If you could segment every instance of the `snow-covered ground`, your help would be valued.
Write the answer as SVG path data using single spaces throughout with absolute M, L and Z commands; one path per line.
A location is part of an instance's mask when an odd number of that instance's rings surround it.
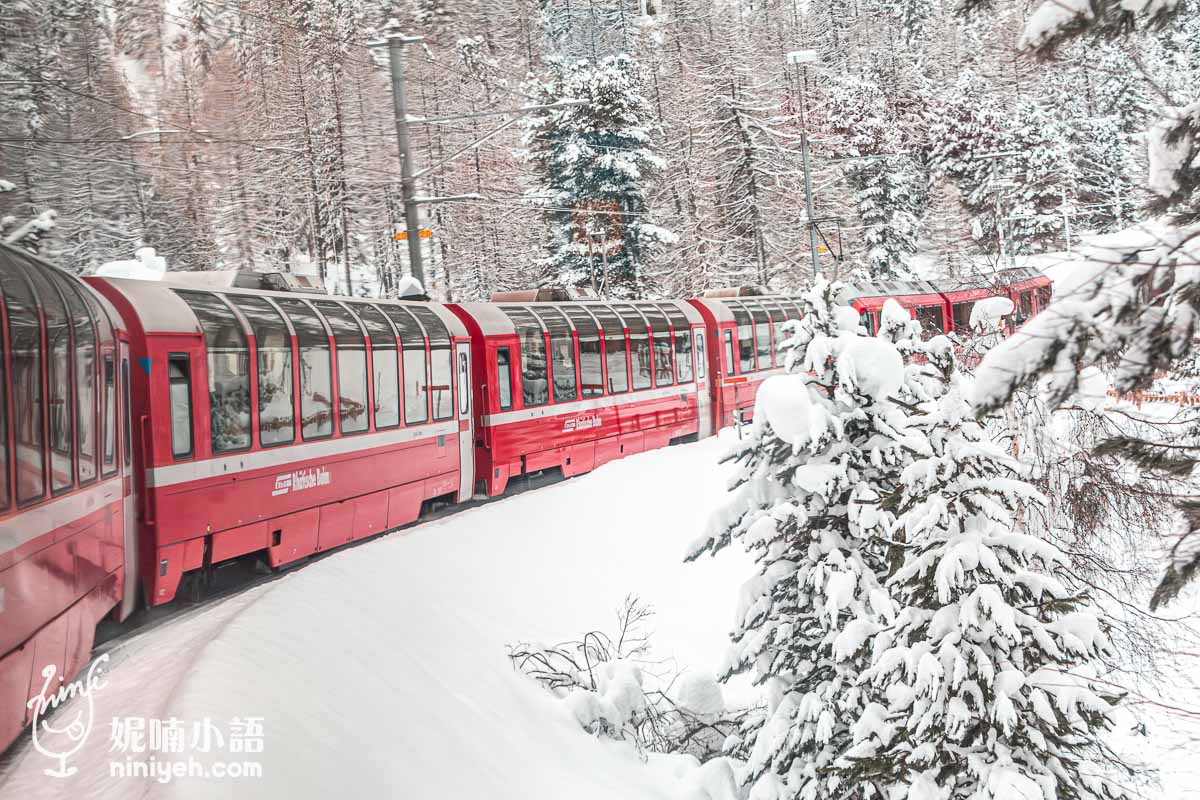
M 65 780 L 43 775 L 51 761 L 27 746 L 0 777 L 0 798 L 252 797 L 514 798 L 676 798 L 689 796 L 669 764 L 643 763 L 632 748 L 588 737 L 562 703 L 510 666 L 505 645 L 526 641 L 558 642 L 594 629 L 612 630 L 616 610 L 631 591 L 653 606 L 654 654 L 696 669 L 714 670 L 723 654 L 739 586 L 751 569 L 749 560 L 734 554 L 683 565 L 684 546 L 702 530 L 708 513 L 723 496 L 725 470 L 713 466 L 724 444 L 712 440 L 632 457 L 600 468 L 595 473 L 485 505 L 348 550 L 144 633 L 114 650 L 104 687 L 94 694 L 96 724 L 82 751 L 70 760 L 80 771 Z M 263 717 L 263 753 L 237 758 L 262 762 L 263 777 L 221 781 L 184 779 L 165 784 L 145 779 L 110 777 L 110 762 L 126 760 L 110 734 L 112 718 L 177 718 L 192 726 L 208 718 L 225 726 L 235 717 Z
M 69 760 L 79 771 L 66 779 L 43 774 L 54 763 L 26 744 L 0 772 L 0 797 L 5 800 L 234 797 L 275 798 L 378 797 L 445 800 L 634 799 L 715 800 L 682 761 L 642 760 L 630 746 L 592 738 L 580 730 L 566 705 L 511 668 L 505 646 L 521 641 L 558 642 L 594 629 L 613 630 L 614 612 L 628 593 L 636 593 L 654 607 L 654 654 L 695 670 L 714 670 L 723 656 L 739 587 L 752 569 L 749 559 L 735 551 L 683 565 L 682 556 L 724 494 L 725 469 L 715 465 L 725 443 L 710 440 L 627 458 L 581 477 L 465 511 L 337 554 L 220 602 L 195 609 L 118 644 L 95 700 L 95 724 L 81 751 Z M 181 778 L 168 782 L 114 775 L 112 764 L 126 763 L 129 719 L 180 720 L 188 733 L 183 752 L 159 760 L 262 764 L 262 776 L 239 779 Z M 1163 766 L 1163 800 L 1183 800 L 1200 794 L 1200 773 L 1184 755 L 1197 743 L 1177 726 L 1151 719 L 1147 736 L 1121 735 L 1143 758 Z M 228 735 L 233 718 L 262 718 L 262 753 L 200 752 L 195 736 L 206 718 Z M 1197 706 L 1196 698 L 1174 697 L 1180 705 Z

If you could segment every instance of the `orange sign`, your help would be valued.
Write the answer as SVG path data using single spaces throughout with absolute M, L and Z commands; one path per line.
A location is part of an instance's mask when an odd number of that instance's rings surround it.
M 419 229 L 419 239 L 427 239 L 432 238 L 432 229 Z M 400 241 L 407 241 L 408 237 L 407 231 L 400 231 L 395 233 L 394 234 L 394 239 Z

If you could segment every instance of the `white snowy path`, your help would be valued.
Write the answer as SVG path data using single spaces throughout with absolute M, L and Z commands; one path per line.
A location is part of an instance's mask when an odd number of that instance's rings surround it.
M 361 797 L 513 800 L 680 797 L 682 786 L 663 766 L 647 767 L 627 748 L 586 737 L 560 703 L 511 669 L 504 646 L 522 640 L 560 641 L 597 628 L 612 630 L 615 610 L 631 591 L 654 606 L 654 652 L 695 668 L 713 670 L 722 655 L 739 585 L 750 573 L 749 560 L 738 552 L 684 566 L 680 558 L 724 493 L 724 471 L 713 467 L 725 444 L 713 440 L 631 457 L 582 477 L 480 507 L 348 550 L 138 637 L 117 651 L 104 689 L 96 694 L 96 725 L 83 751 L 72 760 L 80 772 L 64 780 L 43 776 L 48 760 L 28 747 L 0 777 L 0 798 L 296 798 Z M 175 717 L 187 722 L 254 716 L 265 718 L 264 777 L 234 781 L 186 780 L 163 784 L 141 778 L 111 778 L 110 725 L 112 717 Z

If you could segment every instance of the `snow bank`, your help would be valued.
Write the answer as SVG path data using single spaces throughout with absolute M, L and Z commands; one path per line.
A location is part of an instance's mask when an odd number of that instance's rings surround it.
M 626 594 L 636 591 L 654 610 L 654 654 L 697 670 L 714 670 L 723 658 L 739 585 L 752 564 L 740 553 L 684 565 L 680 554 L 724 496 L 726 469 L 715 464 L 729 442 L 712 439 L 626 458 L 579 478 L 465 511 L 338 553 L 178 622 L 149 630 L 125 646 L 131 657 L 113 665 L 104 691 L 96 694 L 98 726 L 74 762 L 80 770 L 72 779 L 49 780 L 41 772 L 51 763 L 27 745 L 0 781 L 0 797 L 106 800 L 215 797 L 296 798 L 356 797 L 493 800 L 731 800 L 729 768 L 678 757 L 642 761 L 629 745 L 587 736 L 564 704 L 509 664 L 505 647 L 519 641 L 561 641 L 609 625 Z M 164 785 L 152 781 L 111 778 L 108 724 L 113 715 L 224 721 L 240 715 L 264 717 L 263 778 L 238 781 L 182 780 Z M 706 704 L 699 684 L 687 694 L 689 703 Z

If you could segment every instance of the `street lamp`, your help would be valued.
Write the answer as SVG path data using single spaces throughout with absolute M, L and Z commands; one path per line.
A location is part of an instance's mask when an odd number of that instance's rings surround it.
M 809 230 L 810 248 L 814 277 L 819 276 L 820 272 L 816 229 L 814 219 L 814 209 L 809 158 L 809 149 L 806 116 L 806 101 L 807 65 L 818 63 L 819 57 L 815 50 L 798 50 L 787 53 L 787 63 L 796 65 L 798 73 L 803 72 L 797 76 L 801 83 L 801 107 L 800 111 L 802 156 L 806 207 L 806 217 Z

